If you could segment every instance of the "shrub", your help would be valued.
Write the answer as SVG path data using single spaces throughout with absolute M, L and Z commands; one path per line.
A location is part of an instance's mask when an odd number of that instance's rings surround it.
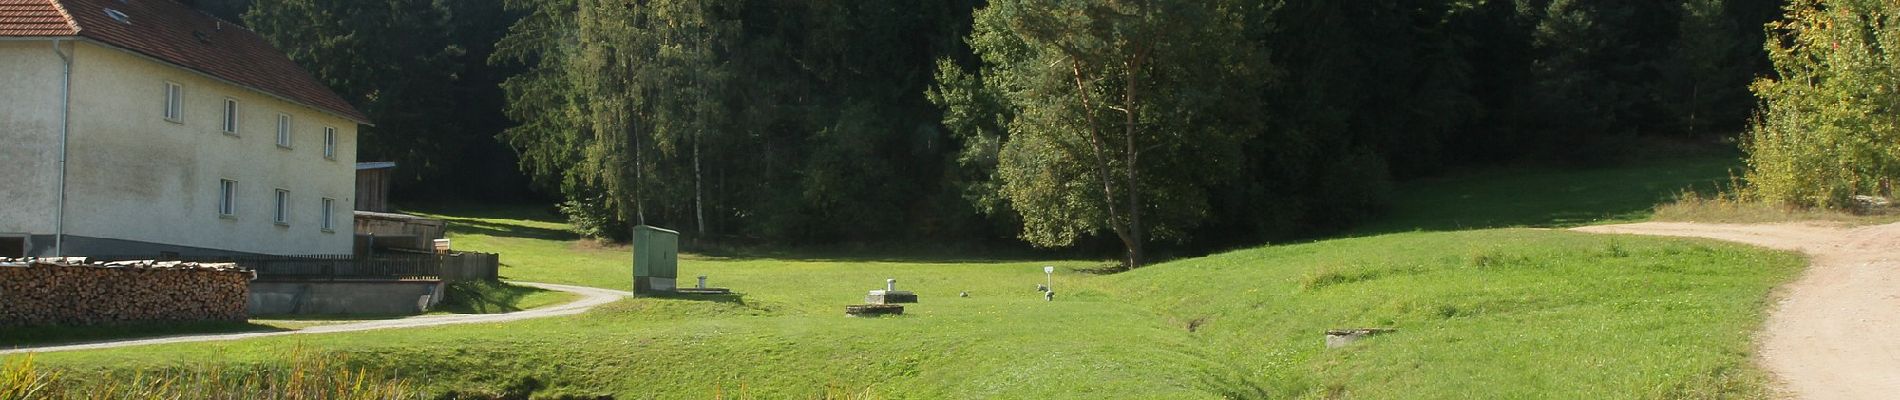
M 1747 195 L 1769 202 L 1802 207 L 1851 208 L 1856 195 L 1890 196 L 1892 183 L 1900 173 L 1900 125 L 1891 116 L 1900 110 L 1900 25 L 1890 21 L 1900 15 L 1900 3 L 1876 0 L 1799 0 L 1788 5 L 1786 19 L 1771 26 L 1776 34 L 1767 45 L 1779 79 L 1758 80 L 1752 88 L 1765 103 L 1743 144 L 1749 158 Z
M 598 198 L 591 200 L 571 200 L 560 203 L 559 208 L 576 232 L 584 237 L 621 242 L 629 241 L 631 233 L 625 221 L 618 217 L 606 198 Z

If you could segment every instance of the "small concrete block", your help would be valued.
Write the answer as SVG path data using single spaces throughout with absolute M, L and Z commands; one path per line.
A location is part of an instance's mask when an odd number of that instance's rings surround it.
M 1357 329 L 1340 329 L 1330 330 L 1326 332 L 1325 340 L 1327 348 L 1340 348 L 1366 337 L 1387 333 L 1396 332 L 1396 329 L 1386 328 L 1361 328 Z
M 899 305 L 877 304 L 866 304 L 864 305 L 850 305 L 846 306 L 846 312 L 848 316 L 857 317 L 873 317 L 887 315 L 902 315 L 904 311 L 904 306 Z
M 682 288 L 676 289 L 676 293 L 686 295 L 713 295 L 732 294 L 731 290 L 727 288 L 707 287 L 709 288 Z
M 918 296 L 912 292 L 906 291 L 873 290 L 868 293 L 866 297 L 866 303 L 873 304 L 893 304 L 918 303 Z

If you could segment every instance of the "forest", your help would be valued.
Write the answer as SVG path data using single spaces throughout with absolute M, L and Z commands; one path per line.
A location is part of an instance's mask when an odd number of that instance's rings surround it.
M 195 6 L 258 31 L 371 116 L 377 126 L 364 128 L 359 159 L 401 162 L 400 198 L 416 201 L 547 202 L 558 206 L 586 235 L 619 240 L 637 223 L 678 228 L 695 244 L 781 245 L 901 242 L 1093 248 L 1140 266 L 1150 246 L 1197 251 L 1325 234 L 1377 215 L 1393 195 L 1393 183 L 1485 165 L 1586 166 L 1627 162 L 1658 142 L 1730 146 L 1761 155 L 1746 132 L 1803 131 L 1797 108 L 1760 106 L 1781 77 L 1803 59 L 1802 26 L 1800 19 L 1846 18 L 1878 34 L 1896 6 L 1873 1 L 1669 0 L 951 0 L 922 2 L 706 0 L 195 0 Z M 1788 201 L 1817 206 L 1891 180 L 1845 177 L 1841 189 Z M 1857 54 L 1885 57 L 1877 34 Z M 1893 177 L 1894 162 L 1857 176 Z

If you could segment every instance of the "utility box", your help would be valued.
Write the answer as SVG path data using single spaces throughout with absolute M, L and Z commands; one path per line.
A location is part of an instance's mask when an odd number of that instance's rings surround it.
M 633 228 L 632 242 L 634 270 L 634 293 L 639 294 L 654 294 L 671 293 L 676 292 L 678 236 L 676 231 L 644 225 L 640 225 Z

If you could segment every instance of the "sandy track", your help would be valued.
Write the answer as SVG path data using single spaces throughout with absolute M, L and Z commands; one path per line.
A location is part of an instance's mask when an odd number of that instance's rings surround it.
M 513 284 L 580 294 L 582 299 L 559 305 L 501 314 L 477 314 L 429 315 L 397 319 L 369 321 L 342 324 L 315 326 L 293 331 L 216 334 L 184 335 L 132 340 L 109 341 L 92 343 L 0 349 L 0 354 L 31 353 L 99 349 L 158 344 L 238 340 L 273 336 L 349 332 L 385 329 L 424 327 L 461 324 L 506 322 L 528 319 L 579 314 L 597 306 L 613 302 L 630 295 L 629 292 L 586 287 L 526 282 L 509 282 Z
M 1892 399 L 1900 395 L 1900 224 L 1853 228 L 1793 223 L 1786 224 L 1744 225 L 1653 222 L 1576 228 L 1584 232 L 1712 238 L 1805 253 L 1811 257 L 1811 265 L 1796 281 L 1782 288 L 1779 304 L 1772 309 L 1760 339 L 1760 361 L 1780 382 L 1789 396 L 1800 399 Z

